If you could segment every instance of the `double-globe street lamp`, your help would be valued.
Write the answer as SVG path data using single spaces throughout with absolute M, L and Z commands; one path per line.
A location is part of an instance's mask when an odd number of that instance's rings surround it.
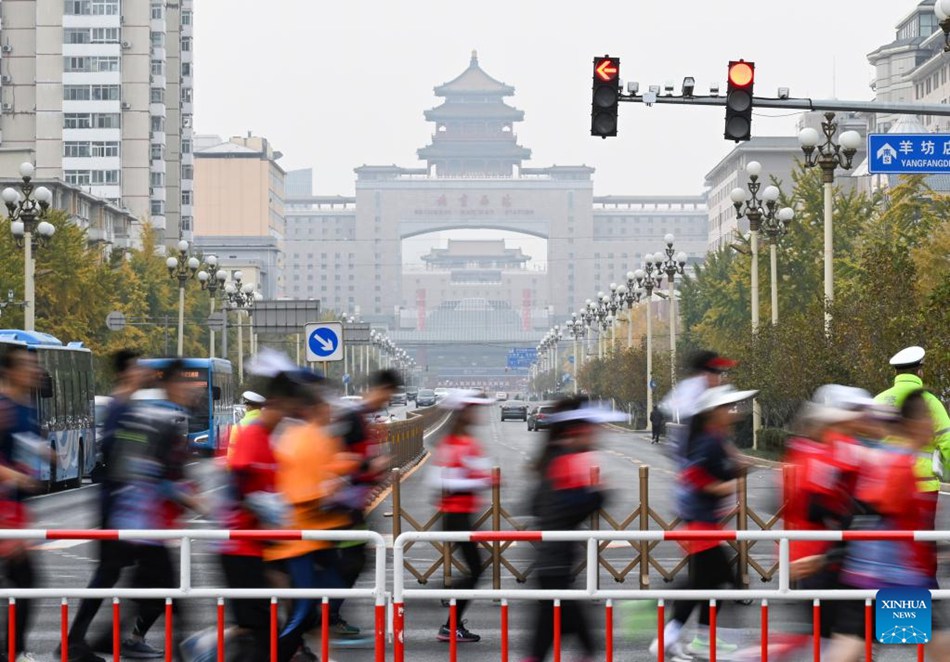
M 787 232 L 790 224 L 794 217 L 794 210 L 789 207 L 784 207 L 777 212 L 769 215 L 763 220 L 762 228 L 769 240 L 770 248 L 770 275 L 771 297 L 771 319 L 773 326 L 778 323 L 779 306 L 778 301 L 777 246 L 780 240 Z
M 645 257 L 644 268 L 635 271 L 634 276 L 639 288 L 645 293 L 646 303 L 646 329 L 647 333 L 646 366 L 647 412 L 647 420 L 650 420 L 649 416 L 652 411 L 653 391 L 652 362 L 653 358 L 652 343 L 652 303 L 654 290 L 660 288 L 662 284 L 662 273 L 660 266 L 662 259 L 662 254 L 647 254 Z
M 636 272 L 631 271 L 626 274 L 626 284 L 622 285 L 618 288 L 618 292 L 623 296 L 623 301 L 627 310 L 627 348 L 632 350 L 633 344 L 633 308 L 643 299 L 644 291 L 638 282 Z
M 821 136 L 817 130 L 811 127 L 804 128 L 799 134 L 799 141 L 805 157 L 804 166 L 809 167 L 821 167 L 824 192 L 824 290 L 826 310 L 825 316 L 826 332 L 830 327 L 831 315 L 828 307 L 834 301 L 833 268 L 833 187 L 835 171 L 839 167 L 848 171 L 852 166 L 853 158 L 863 142 L 860 134 L 856 131 L 845 131 L 838 137 L 838 143 L 833 142 L 839 126 L 835 120 L 835 113 L 827 112 L 821 125 L 825 140 L 821 143 Z
M 200 261 L 196 257 L 189 255 L 189 242 L 182 240 L 177 243 L 178 255 L 167 257 L 166 264 L 170 277 L 178 280 L 179 295 L 177 357 L 183 356 L 183 339 L 184 321 L 185 287 L 189 279 L 194 278 L 200 266 Z
M 19 185 L 19 191 L 11 187 L 5 188 L 0 195 L 8 211 L 8 217 L 11 222 L 11 231 L 15 238 L 17 245 L 24 249 L 24 329 L 32 332 L 35 328 L 35 286 L 33 249 L 35 240 L 38 246 L 47 242 L 55 232 L 55 227 L 50 223 L 45 218 L 53 197 L 51 191 L 45 186 L 34 187 L 32 181 L 35 171 L 34 165 L 29 162 L 23 162 L 19 169 L 22 181 Z

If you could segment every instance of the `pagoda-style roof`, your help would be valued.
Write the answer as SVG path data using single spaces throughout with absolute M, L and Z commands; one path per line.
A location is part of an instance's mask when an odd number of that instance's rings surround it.
M 425 120 L 434 122 L 460 120 L 499 120 L 513 122 L 523 121 L 525 112 L 499 101 L 494 103 L 479 103 L 481 104 L 447 102 L 437 107 L 424 112 Z
M 457 95 L 485 94 L 502 96 L 501 97 L 514 95 L 514 87 L 497 80 L 487 74 L 478 64 L 477 52 L 473 50 L 469 67 L 455 79 L 434 88 L 435 94 L 441 97 L 449 97 Z
M 530 159 L 531 150 L 509 141 L 488 141 L 480 140 L 471 142 L 455 141 L 448 143 L 441 143 L 437 141 L 417 151 L 419 159 L 426 160 L 453 158 L 476 158 L 525 160 Z

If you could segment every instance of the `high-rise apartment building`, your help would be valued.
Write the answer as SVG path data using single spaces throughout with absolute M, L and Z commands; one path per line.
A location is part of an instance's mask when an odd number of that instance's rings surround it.
M 190 240 L 192 173 L 190 150 L 192 115 L 192 0 L 37 0 L 29 2 L 0 0 L 0 176 L 13 175 L 20 161 L 35 160 L 38 179 L 59 179 L 130 211 L 137 218 L 150 221 L 163 239 L 176 242 L 180 236 Z

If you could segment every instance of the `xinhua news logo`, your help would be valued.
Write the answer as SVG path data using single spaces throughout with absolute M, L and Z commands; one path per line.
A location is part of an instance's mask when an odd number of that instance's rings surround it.
M 877 592 L 875 611 L 876 633 L 877 641 L 883 644 L 919 644 L 928 643 L 932 637 L 932 616 L 930 591 L 923 589 L 883 589 Z

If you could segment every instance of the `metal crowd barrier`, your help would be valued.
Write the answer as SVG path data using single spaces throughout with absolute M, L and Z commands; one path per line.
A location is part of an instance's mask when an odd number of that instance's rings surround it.
M 820 605 L 823 600 L 863 600 L 865 604 L 865 660 L 872 661 L 871 606 L 876 590 L 799 590 L 790 588 L 790 541 L 934 541 L 950 540 L 950 531 L 705 531 L 670 530 L 664 531 L 538 531 L 406 532 L 399 535 L 393 542 L 393 610 L 394 662 L 405 662 L 405 625 L 406 599 L 449 600 L 450 630 L 454 632 L 457 626 L 456 600 L 500 600 L 501 662 L 509 662 L 508 600 L 554 601 L 554 661 L 560 661 L 560 605 L 564 600 L 605 601 L 605 624 L 606 662 L 613 661 L 613 602 L 620 600 L 657 600 L 659 660 L 664 661 L 665 600 L 687 600 L 708 601 L 710 609 L 710 661 L 716 662 L 716 617 L 717 601 L 757 600 L 761 602 L 761 636 L 760 659 L 767 662 L 769 654 L 769 636 L 768 627 L 769 601 L 811 601 L 813 605 L 812 647 L 815 662 L 820 662 Z M 643 589 L 605 590 L 599 588 L 597 556 L 600 543 L 619 541 L 682 542 L 711 540 L 726 542 L 755 542 L 770 541 L 778 543 L 778 587 L 774 589 L 660 590 Z M 406 548 L 416 542 L 469 542 L 480 543 L 517 541 L 534 543 L 571 541 L 586 543 L 586 585 L 584 589 L 558 590 L 530 589 L 406 589 L 403 568 Z M 950 589 L 930 591 L 934 599 L 950 599 Z M 453 637 L 449 643 L 449 660 L 457 661 L 457 643 Z M 918 658 L 923 659 L 923 645 L 918 645 Z
M 111 598 L 113 610 L 113 649 L 118 652 L 121 646 L 120 607 L 122 599 L 165 599 L 165 661 L 172 662 L 174 650 L 173 625 L 173 599 L 215 599 L 217 606 L 217 660 L 225 661 L 225 626 L 224 599 L 270 599 L 270 661 L 277 662 L 278 599 L 321 599 L 321 660 L 329 659 L 329 599 L 373 598 L 375 606 L 374 645 L 376 662 L 385 662 L 386 600 L 386 544 L 381 534 L 366 530 L 216 530 L 206 529 L 152 530 L 54 530 L 32 529 L 16 530 L 2 529 L 0 533 L 0 540 L 91 540 L 162 541 L 177 540 L 181 542 L 179 587 L 175 588 L 122 588 L 104 589 L 72 588 L 0 589 L 0 599 L 8 599 L 9 660 L 15 659 L 16 599 L 61 599 L 61 645 L 63 662 L 67 662 L 68 636 L 68 598 Z M 300 589 L 282 588 L 236 589 L 192 586 L 191 544 L 194 540 L 211 541 L 237 540 L 276 541 L 298 540 L 341 541 L 361 541 L 372 544 L 376 551 L 373 588 L 361 589 Z

